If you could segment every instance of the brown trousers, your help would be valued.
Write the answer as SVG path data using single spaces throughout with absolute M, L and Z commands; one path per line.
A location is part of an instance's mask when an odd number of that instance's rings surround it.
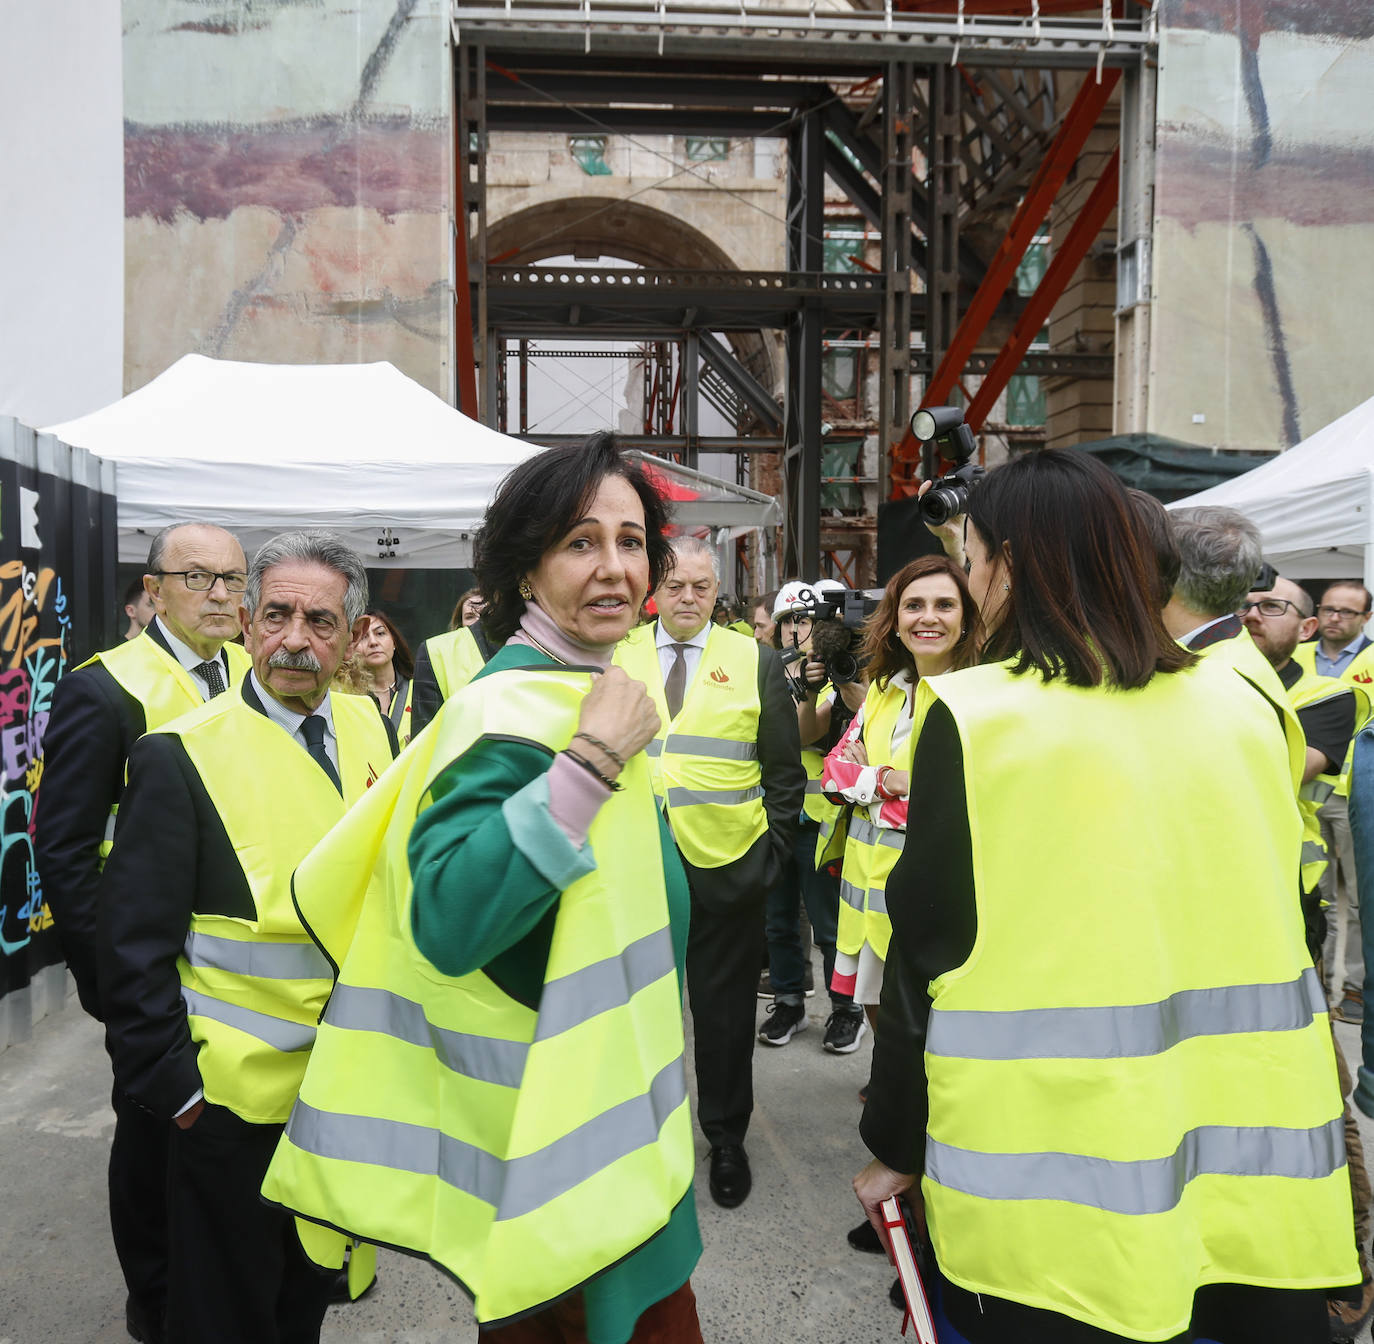
M 508 1325 L 479 1332 L 483 1344 L 588 1344 L 585 1323 L 585 1309 L 582 1294 L 578 1291 L 546 1309 Z M 676 1291 L 649 1307 L 639 1318 L 629 1344 L 704 1344 L 690 1281 Z

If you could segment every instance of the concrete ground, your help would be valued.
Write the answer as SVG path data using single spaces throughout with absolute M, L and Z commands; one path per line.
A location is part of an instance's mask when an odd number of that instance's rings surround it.
M 820 995 L 808 1000 L 810 1028 L 781 1049 L 758 1045 L 755 1058 L 756 1110 L 748 1146 L 755 1180 L 753 1196 L 737 1210 L 721 1211 L 709 1198 L 702 1142 L 696 1192 L 705 1250 L 694 1277 L 705 1339 L 712 1344 L 770 1344 L 778 1340 L 816 1344 L 875 1344 L 895 1338 L 901 1318 L 886 1300 L 893 1273 L 879 1257 L 851 1252 L 844 1235 L 861 1217 L 848 1182 L 867 1156 L 857 1136 L 858 1090 L 868 1076 L 871 1036 L 854 1055 L 834 1058 L 820 1049 L 827 1001 Z M 0 1262 L 0 1344 L 122 1344 L 124 1289 L 108 1234 L 104 1173 L 112 1130 L 109 1072 L 99 1027 L 82 1013 L 73 993 L 64 1011 L 37 1024 L 32 1039 L 0 1053 Z M 466 1297 L 426 1263 L 383 1251 L 376 1289 L 361 1303 L 330 1309 L 321 1339 L 327 1344 L 465 1344 L 478 1338 Z M 1360 1050 L 1358 1029 L 1338 1024 L 1336 1036 L 1353 1068 Z M 1359 1117 L 1367 1152 L 1374 1158 L 1374 1122 Z
M 737 1210 L 721 1211 L 708 1197 L 705 1146 L 698 1138 L 699 1164 L 696 1192 L 705 1253 L 693 1277 L 705 1338 L 713 1344 L 751 1344 L 755 1341 L 809 1341 L 818 1344 L 874 1344 L 897 1337 L 901 1315 L 886 1300 L 893 1273 L 881 1258 L 850 1251 L 844 1234 L 862 1218 L 849 1181 L 868 1156 L 857 1136 L 858 1090 L 868 1077 L 871 1036 L 851 1056 L 827 1056 L 820 1046 L 828 1000 L 819 995 L 807 1001 L 810 1027 L 781 1049 L 758 1045 L 755 1057 L 756 1108 L 748 1145 L 754 1177 L 753 1196 Z M 37 1023 L 32 1039 L 0 1052 L 0 1265 L 0 1344 L 120 1344 L 125 1341 L 123 1288 L 108 1229 L 105 1170 L 113 1123 L 109 1106 L 110 1076 L 99 1026 L 82 1013 L 73 993 L 63 1012 Z M 362 1302 L 329 1310 L 322 1337 L 326 1344 L 464 1344 L 477 1338 L 467 1297 L 430 1265 L 383 1250 L 376 1289 Z

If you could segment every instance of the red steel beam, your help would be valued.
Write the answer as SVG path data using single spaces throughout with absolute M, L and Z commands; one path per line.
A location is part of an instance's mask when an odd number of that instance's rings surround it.
M 921 406 L 945 404 L 1036 235 L 1120 78 L 1120 70 L 1104 69 L 1101 80 L 1086 78 L 1036 173 L 984 277 L 922 397 Z M 910 469 L 920 457 L 919 446 L 908 428 L 892 453 L 892 499 L 914 493 L 915 483 L 910 480 Z
M 1119 148 L 1112 155 L 1087 201 L 1081 209 L 1062 245 L 1056 250 L 1050 265 L 982 383 L 966 414 L 966 422 L 976 433 L 1026 353 L 1117 204 L 1119 192 Z

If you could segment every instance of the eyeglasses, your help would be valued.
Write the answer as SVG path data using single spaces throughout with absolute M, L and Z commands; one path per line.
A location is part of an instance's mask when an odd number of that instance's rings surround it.
M 1291 606 L 1300 616 L 1304 615 L 1297 604 L 1285 599 L 1276 599 L 1271 598 L 1250 602 L 1242 603 L 1237 610 L 1237 616 L 1243 616 L 1256 607 L 1261 615 L 1267 617 L 1278 617 L 1284 615 L 1287 609 Z
M 197 570 L 187 571 L 155 571 L 160 577 L 179 576 L 183 578 L 186 587 L 193 591 L 207 591 L 213 588 L 217 580 L 222 581 L 227 591 L 231 593 L 243 593 L 246 589 L 247 575 L 238 572 L 220 573 Z
M 1366 611 L 1358 611 L 1346 608 L 1326 606 L 1320 606 L 1317 610 L 1320 615 L 1338 618 L 1342 620 L 1347 620 L 1357 617 L 1367 617 L 1370 613 Z

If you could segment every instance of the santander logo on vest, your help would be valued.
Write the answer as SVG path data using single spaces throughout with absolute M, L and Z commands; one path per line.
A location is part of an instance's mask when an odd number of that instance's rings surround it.
M 709 673 L 710 680 L 718 685 L 728 683 L 730 679 L 727 673 L 718 666 Z

